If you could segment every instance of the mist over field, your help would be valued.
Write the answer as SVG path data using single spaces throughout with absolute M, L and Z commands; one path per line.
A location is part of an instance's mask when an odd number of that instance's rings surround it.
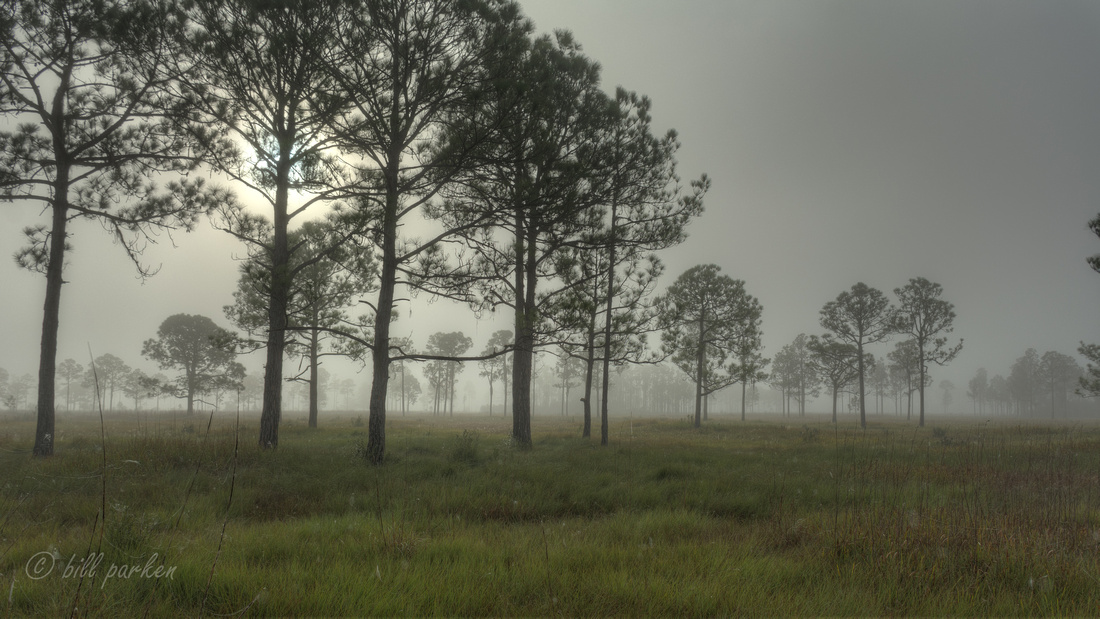
M 6 616 L 578 616 L 1031 616 L 1096 614 L 1100 563 L 1100 120 L 1100 3 L 1081 1 L 959 1 L 556 0 L 3 0 L 0 12 L 0 254 L 0 406 L 0 582 Z

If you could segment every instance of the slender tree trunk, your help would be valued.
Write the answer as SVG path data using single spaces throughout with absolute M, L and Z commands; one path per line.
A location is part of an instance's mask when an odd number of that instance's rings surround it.
M 608 250 L 607 281 L 605 304 L 604 331 L 602 371 L 601 416 L 601 445 L 607 446 L 608 442 L 609 427 L 608 410 L 610 363 L 612 348 L 612 323 L 615 293 L 614 280 L 617 251 L 617 230 L 618 180 L 615 180 L 615 193 L 611 202 L 611 216 L 610 237 Z
M 535 285 L 536 271 L 535 256 L 536 248 L 533 236 L 523 227 L 522 214 L 517 208 L 516 216 L 515 279 L 516 300 L 515 315 L 515 350 L 513 354 L 513 438 L 521 448 L 528 448 L 532 445 L 531 430 L 531 386 L 533 371 L 534 326 L 535 312 Z
M 747 389 L 746 382 L 742 380 L 741 406 L 741 420 L 744 422 L 746 419 L 746 393 Z
M 861 428 L 866 429 L 866 423 L 865 390 L 865 379 L 864 381 L 865 368 L 862 339 L 857 344 L 859 383 L 859 394 L 860 420 Z
M 55 435 L 55 389 L 60 303 L 63 280 L 64 257 L 67 234 L 69 165 L 58 165 L 57 176 L 54 183 L 54 198 L 50 239 L 50 252 L 46 268 L 46 293 L 44 302 L 38 378 L 37 421 L 33 454 L 36 458 L 53 456 Z
M 839 387 L 834 385 L 833 389 L 832 398 L 832 422 L 837 425 L 837 403 Z
M 918 427 L 924 427 L 925 423 L 925 399 L 926 369 L 923 344 L 923 339 L 918 338 L 918 363 L 919 385 L 919 416 Z
M 703 339 L 705 327 L 705 310 L 701 310 L 699 322 L 699 336 L 697 341 L 696 364 L 696 383 L 695 406 L 694 427 L 698 428 L 701 427 L 702 402 L 705 359 L 705 344 Z
M 503 386 L 502 397 L 503 416 L 507 417 L 508 413 L 509 390 L 508 388 L 509 382 L 508 377 L 509 373 L 507 361 L 508 356 L 506 354 L 503 358 L 501 378 Z M 514 354 L 513 356 L 513 366 L 514 364 Z
M 372 355 L 372 385 L 369 403 L 367 458 L 373 465 L 380 465 L 384 462 L 386 437 L 385 433 L 386 415 L 385 399 L 388 387 L 389 371 L 389 350 L 391 317 L 393 312 L 397 262 L 396 247 L 398 198 L 397 191 L 397 157 L 391 157 L 391 165 L 387 175 L 387 189 L 385 212 L 383 217 L 382 264 L 380 275 L 380 285 L 376 307 L 375 324 Z
M 583 411 L 584 419 L 583 424 L 582 437 L 587 438 L 591 436 L 592 399 L 595 368 L 595 363 L 594 354 L 595 350 L 594 331 L 593 325 L 590 323 L 586 348 L 585 371 L 585 379 L 583 403 Z
M 318 360 L 319 332 L 315 329 L 311 331 L 310 346 L 309 408 L 308 428 L 318 428 L 319 398 L 319 375 Z M 315 316 L 314 325 L 317 321 Z
M 272 449 L 278 446 L 278 436 L 281 414 L 282 368 L 286 339 L 287 315 L 291 283 L 288 236 L 288 189 L 291 164 L 289 147 L 282 147 L 276 173 L 276 192 L 273 213 L 272 276 L 268 313 L 268 336 L 264 383 L 264 397 L 260 425 L 259 445 L 265 449 Z

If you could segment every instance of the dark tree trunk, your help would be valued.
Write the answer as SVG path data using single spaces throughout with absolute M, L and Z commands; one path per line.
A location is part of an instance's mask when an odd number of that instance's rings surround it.
M 319 332 L 315 329 L 311 331 L 310 346 L 310 366 L 309 389 L 309 407 L 308 428 L 318 428 L 319 400 L 319 391 L 318 344 Z M 314 325 L 317 321 L 315 316 Z
M 696 383 L 695 406 L 694 427 L 698 428 L 701 427 L 701 416 L 705 358 L 705 345 L 704 341 L 705 319 L 705 308 L 700 310 L 699 329 L 697 344 L 696 361 L 697 366 L 696 371 Z
M 861 428 L 866 429 L 865 391 L 865 383 L 864 378 L 865 368 L 862 341 L 857 345 L 859 381 L 859 394 L 860 420 Z
M 535 262 L 536 246 L 533 237 L 523 226 L 521 214 L 517 212 L 516 220 L 517 224 L 516 262 L 515 269 L 516 297 L 515 320 L 516 346 L 513 355 L 513 439 L 523 448 L 528 448 L 532 445 L 531 428 L 531 392 L 534 338 L 536 266 Z
M 742 380 L 741 408 L 741 420 L 744 422 L 746 419 L 746 395 L 747 387 L 746 383 Z
M 396 224 L 398 205 L 396 164 L 387 174 L 387 192 L 383 227 L 382 262 L 372 355 L 372 386 L 369 404 L 367 458 L 373 465 L 382 465 L 385 454 L 385 431 L 386 413 L 385 404 L 389 375 L 389 349 L 391 316 L 393 311 L 397 261 L 396 254 Z
M 919 345 L 918 350 L 919 355 L 918 360 L 919 364 L 918 368 L 919 384 L 919 412 L 918 427 L 924 427 L 925 411 L 925 398 L 926 370 L 924 366 L 923 355 L 923 347 Z
M 604 351 L 602 364 L 601 415 L 601 445 L 608 445 L 609 424 L 608 413 L 610 363 L 612 348 L 612 318 L 614 295 L 614 279 L 616 255 L 617 211 L 617 195 L 612 199 L 611 210 L 611 218 L 610 241 L 608 251 L 607 287 L 605 303 L 604 337 L 603 346 Z
M 508 416 L 508 400 L 509 390 L 508 388 L 509 382 L 508 378 L 507 355 L 502 358 L 504 358 L 503 370 L 501 375 L 501 379 L 503 384 L 502 398 L 503 416 Z M 513 365 L 514 363 L 514 355 L 513 357 Z
M 493 386 L 494 382 L 490 375 L 489 384 L 490 399 L 489 402 L 489 416 L 492 417 L 493 415 L 493 403 L 494 393 Z
M 264 382 L 263 406 L 261 415 L 259 445 L 266 450 L 278 447 L 278 435 L 281 416 L 282 368 L 286 340 L 287 314 L 289 302 L 291 279 L 289 264 L 288 225 L 288 189 L 291 164 L 289 149 L 283 148 L 280 154 L 276 181 L 277 185 L 273 217 L 272 274 L 268 319 L 269 327 Z
M 52 222 L 50 240 L 50 252 L 46 269 L 47 281 L 43 315 L 38 380 L 37 421 L 33 453 L 35 457 L 53 456 L 54 451 L 55 429 L 55 386 L 61 290 L 64 282 L 63 271 L 67 230 L 69 169 L 67 165 L 59 165 L 54 185 L 55 200 L 52 209 Z
M 839 387 L 834 386 L 833 390 L 832 403 L 832 422 L 837 425 L 837 400 Z
M 595 367 L 595 343 L 594 324 L 590 321 L 588 332 L 588 337 L 586 345 L 586 352 L 585 387 L 583 401 L 584 406 L 583 408 L 584 420 L 582 437 L 587 438 L 591 436 L 591 421 L 593 386 Z
M 453 417 L 454 411 L 455 377 L 455 373 L 454 362 L 448 362 L 447 370 L 448 382 L 448 404 L 450 417 Z

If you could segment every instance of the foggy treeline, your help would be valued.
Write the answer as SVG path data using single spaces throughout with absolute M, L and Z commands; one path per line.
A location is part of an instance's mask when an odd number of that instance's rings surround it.
M 658 294 L 662 251 L 684 241 L 711 185 L 706 174 L 685 182 L 677 166 L 678 135 L 653 129 L 650 99 L 623 88 L 605 91 L 599 68 L 567 31 L 539 37 L 516 3 L 504 0 L 331 0 L 272 3 L 240 0 L 12 1 L 1 23 L 0 96 L 4 120 L 0 191 L 5 199 L 47 206 L 48 223 L 29 228 L 16 262 L 47 278 L 36 399 L 35 455 L 53 453 L 55 411 L 87 406 L 90 388 L 111 408 L 157 406 L 166 395 L 223 408 L 231 396 L 260 411 L 259 446 L 276 448 L 283 411 L 302 407 L 315 427 L 321 406 L 368 412 L 366 456 L 375 464 L 384 461 L 386 414 L 428 411 L 438 415 L 475 411 L 511 416 L 513 440 L 531 445 L 531 414 L 581 414 L 586 437 L 598 418 L 602 443 L 607 444 L 609 414 L 691 415 L 699 426 L 715 400 L 739 385 L 740 415 L 754 409 L 804 415 L 808 401 L 824 396 L 834 414 L 893 411 L 920 419 L 940 401 L 946 412 L 962 388 L 943 383 L 939 401 L 928 368 L 952 362 L 963 343 L 948 341 L 955 314 L 940 285 L 918 277 L 894 291 L 897 301 L 860 282 L 821 308 L 821 336 L 804 336 L 765 359 L 761 337 L 763 308 L 744 281 L 730 278 L 716 265 L 696 265 Z M 209 316 L 170 315 L 141 350 L 164 373 L 149 375 L 106 353 L 90 367 L 56 358 L 65 261 L 90 259 L 69 252 L 70 221 L 82 218 L 101 222 L 145 277 L 153 275 L 141 252 L 158 230 L 191 230 L 203 217 L 247 247 L 237 291 L 224 308 L 233 332 Z M 1035 417 L 1048 404 L 1054 416 L 1071 414 L 1075 364 L 1029 351 L 1005 379 L 970 384 L 977 410 Z M 483 347 L 464 334 L 437 332 L 418 342 L 400 310 L 414 296 L 448 298 L 481 313 L 507 313 L 511 322 Z M 323 374 L 325 356 L 349 356 L 367 369 L 369 383 Z M 31 379 L 21 377 L 4 382 L 9 407 L 31 409 Z M 257 350 L 265 356 L 262 379 L 248 376 L 235 356 Z M 486 388 L 469 393 L 474 367 Z M 889 339 L 897 346 L 881 358 L 873 353 Z

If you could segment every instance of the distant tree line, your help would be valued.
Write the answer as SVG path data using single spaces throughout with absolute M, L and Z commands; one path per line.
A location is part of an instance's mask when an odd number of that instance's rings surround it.
M 0 132 L 0 199 L 41 205 L 49 222 L 29 228 L 16 261 L 46 278 L 36 409 L 35 456 L 52 455 L 58 378 L 70 375 L 56 360 L 62 287 L 73 219 L 91 219 L 104 225 L 145 277 L 153 274 L 140 257 L 159 230 L 190 230 L 203 215 L 249 248 L 234 299 L 224 313 L 244 335 L 239 338 L 202 317 L 170 316 L 142 353 L 177 377 L 153 381 L 193 404 L 197 393 L 244 388 L 247 378 L 234 355 L 247 350 L 265 351 L 258 446 L 277 448 L 286 374 L 303 384 L 312 427 L 325 394 L 324 356 L 347 355 L 370 367 L 366 456 L 375 465 L 385 459 L 387 412 L 430 401 L 433 414 L 453 414 L 463 363 L 475 361 L 493 399 L 500 384 L 500 411 L 511 416 L 513 441 L 531 447 L 531 414 L 539 399 L 556 394 L 566 415 L 574 390 L 580 391 L 585 436 L 599 414 L 602 444 L 608 444 L 610 408 L 618 405 L 684 412 L 680 386 L 660 397 L 647 385 L 616 395 L 636 375 L 672 387 L 664 360 L 688 377 L 693 424 L 707 420 L 710 397 L 727 387 L 740 384 L 742 418 L 758 383 L 768 382 L 781 392 L 784 412 L 804 414 L 806 401 L 825 389 L 834 405 L 848 392 L 864 427 L 870 396 L 880 411 L 888 394 L 925 422 L 929 367 L 952 362 L 963 342 L 948 342 L 955 316 L 939 285 L 919 277 L 894 291 L 898 303 L 860 282 L 821 308 L 821 336 L 801 336 L 770 359 L 762 357 L 762 307 L 744 285 L 710 264 L 690 268 L 658 296 L 655 286 L 664 269 L 658 253 L 684 240 L 711 184 L 705 174 L 685 183 L 677 168 L 678 136 L 653 130 L 649 98 L 621 88 L 605 93 L 599 68 L 567 31 L 541 36 L 512 0 L 193 0 L 5 0 L 0 23 L 0 111 L 8 128 Z M 479 312 L 507 312 L 511 324 L 478 353 L 463 333 L 433 333 L 422 348 L 398 334 L 401 305 L 414 293 L 453 299 Z M 103 358 L 101 388 L 110 406 L 123 391 L 123 374 Z M 536 382 L 537 352 L 555 355 L 549 387 Z M 900 340 L 882 363 L 869 350 L 893 336 Z M 1098 391 L 1093 363 L 1081 388 Z M 1096 363 L 1098 349 L 1082 344 L 1081 353 Z M 283 367 L 293 356 L 301 360 L 295 373 Z M 229 181 L 224 188 L 206 181 L 211 175 Z M 245 208 L 247 197 L 264 206 Z

